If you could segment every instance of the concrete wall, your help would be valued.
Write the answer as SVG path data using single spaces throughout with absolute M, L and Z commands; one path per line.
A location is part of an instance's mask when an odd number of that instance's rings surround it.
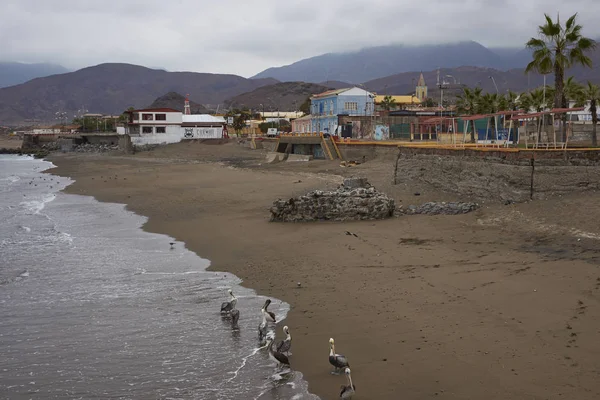
M 178 131 L 174 133 L 156 134 L 146 134 L 138 136 L 131 136 L 131 141 L 133 145 L 138 146 L 160 144 L 169 144 L 181 142 L 182 138 L 182 134 Z
M 369 161 L 375 159 L 395 159 L 398 153 L 398 147 L 394 145 L 387 146 L 374 144 L 364 144 L 360 143 L 356 144 L 348 144 L 341 142 L 336 142 L 344 160 L 349 161 Z
M 394 183 L 431 188 L 456 194 L 467 200 L 476 201 L 522 202 L 531 199 L 543 199 L 565 194 L 600 189 L 600 151 L 562 151 L 544 152 L 518 151 L 514 152 L 410 148 L 398 148 L 397 153 L 397 160 Z

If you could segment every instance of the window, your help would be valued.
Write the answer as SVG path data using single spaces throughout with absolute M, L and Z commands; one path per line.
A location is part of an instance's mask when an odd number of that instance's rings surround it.
M 155 120 L 160 121 L 165 121 L 166 119 L 166 114 L 155 114 Z
M 166 127 L 156 127 L 156 131 L 154 132 L 159 133 L 166 133 Z
M 153 128 L 148 126 L 144 126 L 143 128 L 142 126 L 142 133 L 146 134 L 149 133 L 153 133 Z
M 330 102 L 330 113 L 328 114 L 333 115 L 334 113 L 334 104 L 332 99 Z
M 350 111 L 358 111 L 358 103 L 356 102 L 345 102 L 344 105 L 344 109 Z
M 146 121 L 150 121 L 153 120 L 153 114 L 142 114 L 142 120 Z
M 139 120 L 139 113 L 134 113 L 132 119 L 135 120 Z

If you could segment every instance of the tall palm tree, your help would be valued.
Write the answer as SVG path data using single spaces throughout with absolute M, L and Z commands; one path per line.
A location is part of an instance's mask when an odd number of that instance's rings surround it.
M 456 104 L 458 113 L 465 115 L 476 115 L 482 112 L 482 89 L 478 87 L 472 89 L 465 87 L 462 93 L 457 96 Z M 471 128 L 471 143 L 475 143 L 475 123 L 476 122 L 472 121 Z
M 598 146 L 597 137 L 597 128 L 598 118 L 597 107 L 600 102 L 600 86 L 595 85 L 588 81 L 587 85 L 582 87 L 578 104 L 583 105 L 589 101 L 590 103 L 590 111 L 592 119 L 592 144 L 594 147 Z
M 593 61 L 585 54 L 596 47 L 595 41 L 582 35 L 582 26 L 576 23 L 577 14 L 572 15 L 562 27 L 559 15 L 554 22 L 549 15 L 545 14 L 545 24 L 538 27 L 539 38 L 532 38 L 526 43 L 526 47 L 533 50 L 533 59 L 526 67 L 525 72 L 535 71 L 542 74 L 554 73 L 555 83 L 554 104 L 555 108 L 567 107 L 564 91 L 564 80 L 565 70 L 576 64 L 591 67 Z M 567 141 L 564 123 L 567 115 L 563 115 L 563 141 Z

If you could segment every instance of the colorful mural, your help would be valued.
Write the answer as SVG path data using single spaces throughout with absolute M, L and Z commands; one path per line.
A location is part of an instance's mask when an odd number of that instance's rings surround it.
M 390 136 L 390 131 L 389 126 L 385 125 L 376 125 L 375 130 L 374 140 L 389 140 Z

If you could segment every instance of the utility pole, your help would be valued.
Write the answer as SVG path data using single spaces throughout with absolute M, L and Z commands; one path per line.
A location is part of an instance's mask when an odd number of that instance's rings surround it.
M 443 78 L 440 81 L 440 70 L 438 67 L 437 74 L 437 85 L 440 90 L 440 131 L 442 130 L 442 126 L 443 108 L 443 92 L 444 88 L 446 88 L 448 84 L 449 83 L 445 82 Z

